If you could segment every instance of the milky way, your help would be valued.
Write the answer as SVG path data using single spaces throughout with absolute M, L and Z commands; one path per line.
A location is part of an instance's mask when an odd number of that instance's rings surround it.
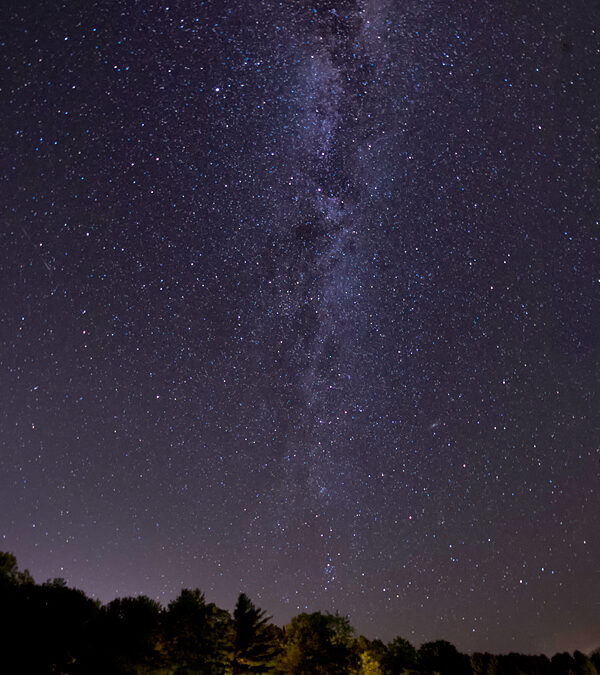
M 390 0 L 232 3 L 11 2 L 2 21 L 3 113 L 3 224 L 0 237 L 1 325 L 0 548 L 14 552 L 39 581 L 57 576 L 103 600 L 144 592 L 166 604 L 183 587 L 199 587 L 216 603 L 230 609 L 241 589 L 281 624 L 303 610 L 338 610 L 368 637 L 450 640 L 465 651 L 554 651 L 596 648 L 599 625 L 588 597 L 597 575 L 598 546 L 597 277 L 600 13 L 593 3 L 394 2 Z

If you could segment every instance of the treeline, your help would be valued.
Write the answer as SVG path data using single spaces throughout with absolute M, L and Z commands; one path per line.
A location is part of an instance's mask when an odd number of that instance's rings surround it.
M 20 572 L 14 555 L 0 552 L 0 604 L 3 624 L 0 629 L 0 672 L 30 675 L 58 674 L 63 675 L 238 675 L 254 673 L 309 675 L 596 675 L 600 670 L 600 654 L 598 650 L 589 657 L 579 652 L 557 654 L 553 657 L 522 655 L 462 654 L 448 641 L 427 642 L 417 650 L 405 639 L 398 637 L 388 643 L 356 636 L 348 620 L 338 615 L 318 612 L 299 614 L 283 629 L 271 623 L 263 610 L 257 608 L 245 594 L 240 594 L 233 615 L 207 601 L 200 590 L 185 590 L 165 608 L 146 596 L 116 599 L 104 606 L 88 597 L 81 591 L 69 588 L 61 578 L 37 585 L 27 571 Z

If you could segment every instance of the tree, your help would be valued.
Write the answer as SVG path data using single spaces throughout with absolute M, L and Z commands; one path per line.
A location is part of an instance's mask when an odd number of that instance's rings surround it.
M 474 653 L 471 657 L 471 665 L 474 675 L 497 675 L 499 668 L 499 661 L 497 656 L 487 653 Z
M 595 667 L 597 672 L 600 673 L 600 648 L 596 648 L 590 655 L 590 660 Z
M 440 675 L 468 675 L 472 674 L 469 658 L 458 652 L 454 645 L 444 640 L 423 643 L 418 652 L 421 670 L 426 673 L 440 673 Z
M 385 671 L 391 675 L 401 675 L 405 670 L 409 670 L 417 668 L 417 661 L 418 657 L 417 652 L 411 643 L 407 640 L 398 636 L 391 641 L 387 646 L 386 654 L 383 659 L 383 664 Z
M 268 673 L 273 670 L 278 649 L 276 629 L 269 624 L 271 617 L 266 617 L 266 612 L 255 607 L 246 594 L 240 593 L 233 615 L 233 627 L 234 633 L 233 644 L 232 675 L 239 675 L 247 673 Z
M 353 654 L 352 661 L 352 671 L 353 675 L 360 675 L 364 673 L 376 673 L 382 675 L 387 672 L 383 666 L 387 653 L 387 649 L 384 643 L 380 639 L 371 640 L 361 635 L 353 641 L 352 650 Z
M 176 673 L 190 673 L 205 675 L 224 675 L 231 659 L 232 643 L 232 629 L 231 618 L 227 612 L 218 608 L 214 603 L 207 604 L 204 595 L 197 589 L 191 590 L 184 589 L 176 599 L 169 604 L 165 619 L 166 650 L 170 663 L 177 667 Z
M 115 674 L 145 672 L 159 666 L 161 661 L 159 652 L 160 638 L 161 606 L 155 601 L 145 596 L 116 598 L 103 609 L 96 629 L 103 639 L 99 649 L 103 662 L 102 671 Z
M 587 656 L 580 651 L 576 650 L 573 654 L 577 669 L 577 675 L 597 675 L 597 669 L 592 660 Z
M 526 655 L 518 653 L 510 653 L 507 655 L 498 656 L 498 669 L 501 675 L 552 675 L 552 667 L 550 661 L 546 656 Z
M 364 651 L 360 654 L 359 661 L 359 665 L 355 675 L 383 675 L 383 671 L 379 661 L 373 653 L 369 651 Z
M 33 584 L 34 580 L 28 570 L 19 571 L 16 557 L 12 553 L 0 551 L 0 585 L 8 584 L 18 586 L 26 584 Z
M 3 666 L 7 672 L 40 673 L 89 673 L 83 665 L 89 656 L 89 628 L 98 612 L 98 605 L 81 591 L 69 588 L 59 581 L 46 583 L 41 585 L 29 584 L 20 587 L 11 616 L 7 640 L 3 655 Z
M 552 668 L 553 675 L 576 675 L 577 667 L 575 660 L 567 651 L 563 653 L 558 653 L 553 656 L 551 660 Z
M 354 632 L 347 619 L 336 615 L 315 612 L 310 614 L 303 613 L 293 618 L 284 630 L 283 649 L 277 665 L 278 672 L 288 675 L 345 675 L 348 671 L 351 660 L 352 637 Z

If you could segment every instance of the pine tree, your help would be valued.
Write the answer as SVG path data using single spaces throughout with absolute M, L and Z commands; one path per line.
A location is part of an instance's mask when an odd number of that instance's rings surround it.
M 232 675 L 240 675 L 250 673 L 268 673 L 272 671 L 278 650 L 276 638 L 277 634 L 276 628 L 268 623 L 271 617 L 267 617 L 265 611 L 257 608 L 245 594 L 240 593 L 233 615 L 234 637 L 234 650 L 232 662 Z

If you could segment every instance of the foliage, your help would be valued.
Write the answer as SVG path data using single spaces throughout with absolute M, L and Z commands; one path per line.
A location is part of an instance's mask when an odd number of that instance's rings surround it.
M 525 655 L 514 653 L 497 657 L 498 667 L 498 672 L 502 675 L 521 675 L 526 673 L 533 675 L 551 675 L 551 664 L 548 658 L 544 656 L 539 656 Z
M 487 653 L 474 653 L 471 657 L 471 667 L 474 675 L 497 675 L 499 668 L 499 660 L 497 656 Z
M 161 651 L 161 606 L 155 601 L 145 596 L 138 596 L 114 600 L 102 609 L 100 619 L 97 623 L 97 629 L 106 646 L 102 653 L 103 671 L 116 674 L 137 672 L 141 668 L 148 672 L 160 666 L 163 661 Z
M 1 672 L 43 675 L 243 675 L 258 674 L 289 675 L 598 675 L 600 653 L 597 649 L 589 657 L 581 652 L 555 654 L 551 660 L 543 655 L 473 653 L 469 658 L 445 640 L 424 643 L 418 651 L 405 639 L 398 637 L 388 643 L 356 636 L 347 618 L 320 612 L 298 614 L 283 630 L 270 623 L 270 618 L 243 593 L 239 595 L 232 617 L 213 603 L 208 603 L 200 590 L 185 590 L 165 608 L 146 596 L 118 598 L 103 606 L 58 578 L 38 585 L 27 571 L 20 572 L 14 555 L 0 552 L 0 605 L 3 611 L 3 624 L 0 633 Z
M 426 673 L 440 673 L 440 675 L 468 675 L 471 673 L 470 662 L 468 657 L 458 652 L 452 644 L 444 640 L 439 640 L 431 642 L 427 642 L 422 645 L 418 652 L 419 665 L 421 670 Z
M 417 668 L 418 656 L 417 651 L 409 641 L 400 637 L 396 637 L 388 644 L 386 652 L 382 660 L 386 673 L 393 675 L 400 675 L 406 670 L 412 670 Z
M 379 661 L 373 653 L 369 651 L 365 651 L 360 654 L 358 669 L 355 671 L 357 675 L 383 675 L 383 671 Z
M 240 593 L 233 615 L 234 640 L 233 644 L 232 675 L 238 675 L 249 673 L 267 673 L 272 672 L 279 649 L 277 643 L 278 633 L 269 623 L 271 617 L 266 617 L 266 612 L 255 607 L 246 594 Z
M 4 643 L 2 666 L 7 673 L 87 672 L 79 669 L 78 664 L 89 660 L 89 645 L 86 632 L 98 612 L 98 606 L 82 592 L 68 587 L 60 583 L 51 582 L 40 585 L 27 581 L 0 590 L 0 603 L 5 617 L 10 617 L 1 633 Z
M 600 648 L 596 648 L 590 655 L 590 660 L 593 666 L 595 667 L 596 671 L 600 673 Z
M 336 615 L 315 612 L 310 614 L 303 613 L 293 618 L 284 630 L 283 650 L 278 663 L 278 672 L 293 675 L 335 675 L 347 673 L 350 665 L 353 630 L 347 619 Z
M 16 557 L 10 553 L 0 551 L 0 586 L 5 584 L 19 586 L 27 584 L 33 584 L 33 579 L 28 570 L 19 571 Z
M 232 625 L 230 615 L 225 611 L 220 609 L 213 603 L 206 603 L 204 594 L 199 589 L 191 590 L 184 589 L 177 598 L 169 604 L 165 620 L 166 651 L 169 663 L 178 665 L 177 673 L 190 673 L 206 675 L 223 675 L 228 668 L 232 646 Z

